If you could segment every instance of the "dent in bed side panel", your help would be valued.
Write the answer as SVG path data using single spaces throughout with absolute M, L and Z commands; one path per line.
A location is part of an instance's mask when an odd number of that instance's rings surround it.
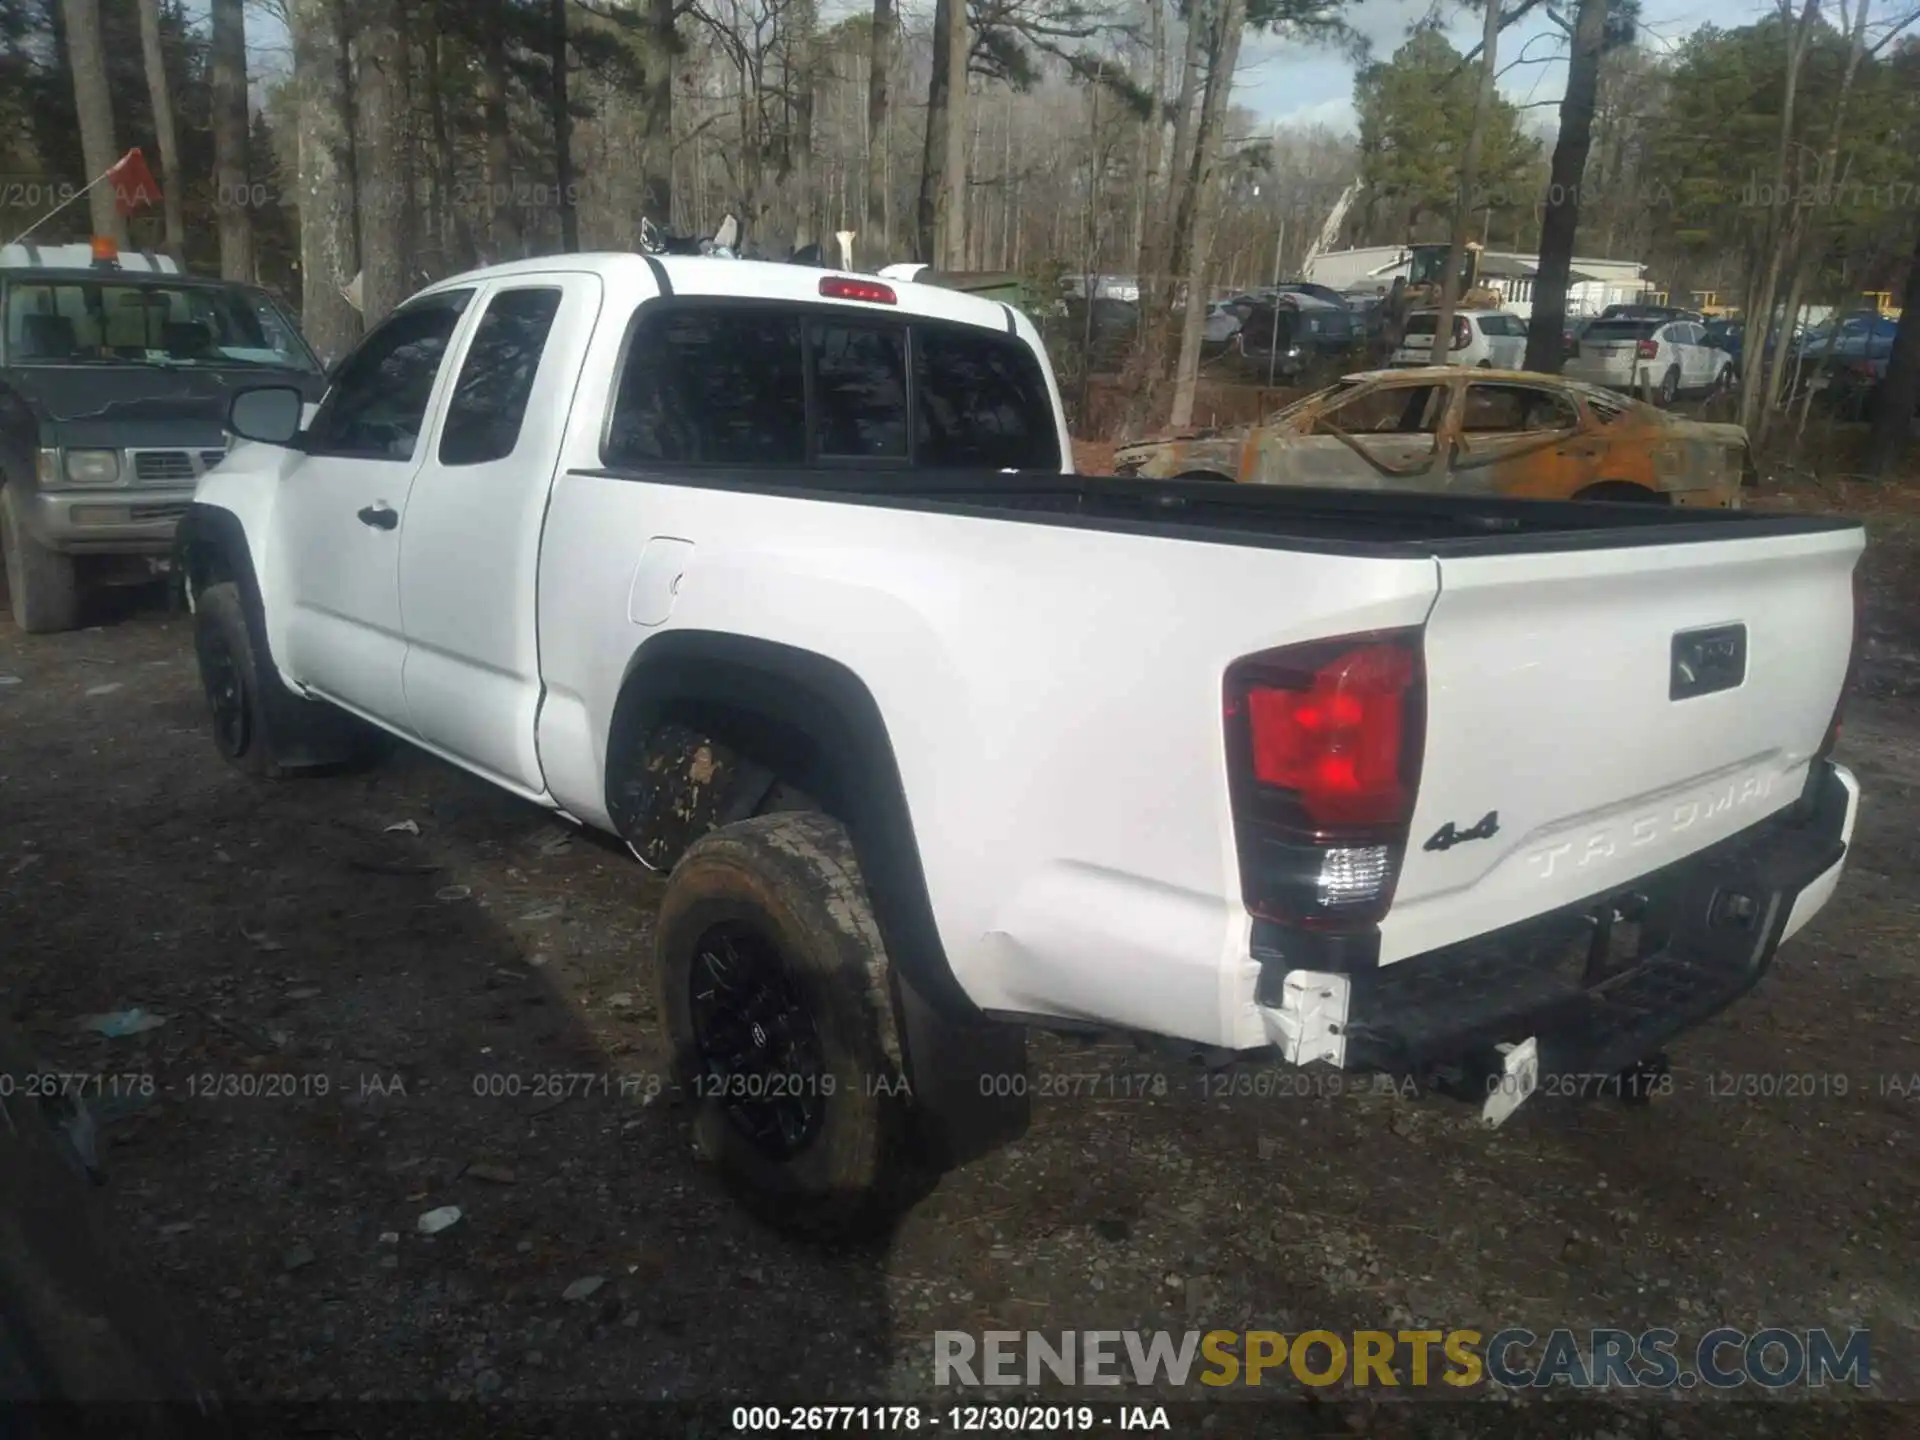
M 1419 623 L 1431 606 L 1436 574 L 1432 561 L 1313 555 L 830 501 L 565 474 L 554 485 L 547 546 L 571 563 L 542 567 L 539 633 L 549 695 L 541 743 L 552 793 L 567 810 L 605 823 L 605 740 L 622 681 L 640 644 L 682 628 L 765 640 L 837 661 L 868 686 L 896 757 L 940 943 L 961 985 L 980 1008 L 1071 1016 L 1101 1010 L 1111 1022 L 1222 1045 L 1260 1034 L 1246 978 L 1247 941 L 1226 792 L 1220 685 L 1228 662 L 1297 639 Z M 627 619 L 633 568 L 647 536 L 665 532 L 699 547 L 668 623 L 644 633 Z

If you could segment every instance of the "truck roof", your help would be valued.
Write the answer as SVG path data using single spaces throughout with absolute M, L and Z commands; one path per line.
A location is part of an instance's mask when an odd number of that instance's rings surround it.
M 704 256 L 648 255 L 631 252 L 597 252 L 545 256 L 482 267 L 437 282 L 422 293 L 435 293 L 497 278 L 567 272 L 597 274 L 616 295 L 624 287 L 655 288 L 654 273 L 664 277 L 671 294 L 722 297 L 754 297 L 802 303 L 820 303 L 822 280 L 833 278 L 886 286 L 898 297 L 895 305 L 827 297 L 843 303 L 878 312 L 893 310 L 910 315 L 973 325 L 1012 334 L 1017 328 L 1009 306 L 947 288 L 800 264 Z
M 89 243 L 42 244 L 25 241 L 0 246 L 0 268 L 9 271 L 85 271 L 97 277 L 121 274 L 163 275 L 169 278 L 183 278 L 180 266 L 170 257 L 149 250 L 119 251 L 113 263 L 96 266 L 93 249 Z

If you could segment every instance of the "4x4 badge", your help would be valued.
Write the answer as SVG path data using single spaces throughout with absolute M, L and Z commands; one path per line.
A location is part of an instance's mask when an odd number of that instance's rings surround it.
M 1424 850 L 1443 852 L 1460 843 L 1490 838 L 1498 833 L 1499 828 L 1497 811 L 1490 811 L 1471 827 L 1461 831 L 1450 821 L 1424 843 Z

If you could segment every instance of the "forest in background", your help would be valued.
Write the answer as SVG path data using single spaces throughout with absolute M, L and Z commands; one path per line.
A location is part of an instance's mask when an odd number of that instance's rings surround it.
M 1449 239 L 1453 226 L 1493 247 L 1638 259 L 1676 302 L 1705 291 L 1758 317 L 1905 288 L 1920 238 L 1920 53 L 1899 0 L 1776 0 L 1776 12 L 1743 27 L 1704 26 L 1670 51 L 1646 43 L 1632 0 L 1507 0 L 1489 35 L 1536 11 L 1553 20 L 1546 43 L 1458 51 L 1443 32 L 1477 5 L 1440 4 L 1389 54 L 1367 54 L 1350 22 L 1366 0 L 965 0 L 832 6 L 804 0 L 251 0 L 0 0 L 0 221 L 11 235 L 136 145 L 152 159 L 167 205 L 123 222 L 100 191 L 38 232 L 47 239 L 125 226 L 132 242 L 177 249 L 192 267 L 260 279 L 296 303 L 317 346 L 334 353 L 419 284 L 481 262 L 579 248 L 631 248 L 643 215 L 690 233 L 737 214 L 750 252 L 778 258 L 851 229 L 859 265 L 920 258 L 952 270 L 1013 270 L 1046 281 L 1084 271 L 1142 276 L 1145 314 L 1167 313 L 1176 294 L 1242 287 L 1293 274 L 1344 188 L 1364 181 L 1338 245 Z M 1356 59 L 1356 133 L 1268 125 L 1232 100 L 1246 36 Z M 1482 83 L 1552 56 L 1571 59 L 1566 99 L 1526 111 Z M 1141 327 L 1139 373 L 1154 391 L 1185 347 L 1177 325 Z M 1741 417 L 1763 429 L 1780 379 L 1753 366 Z

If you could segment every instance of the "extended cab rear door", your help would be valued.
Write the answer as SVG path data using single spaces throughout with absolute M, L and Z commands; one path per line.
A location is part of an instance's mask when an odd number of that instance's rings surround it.
M 1498 554 L 1484 541 L 1439 552 L 1440 591 L 1425 630 L 1427 734 L 1416 807 L 1392 910 L 1382 926 L 1382 961 L 1395 961 L 1582 901 L 1606 895 L 1758 822 L 1796 799 L 1834 716 L 1849 657 L 1853 618 L 1851 576 L 1864 541 L 1857 527 L 1779 533 L 1732 525 L 1702 528 L 1700 540 L 1622 537 L 1619 531 L 1550 537 L 1531 551 Z M 1444 844 L 1446 826 L 1471 838 Z
M 534 739 L 541 689 L 535 601 L 541 537 L 547 498 L 586 351 L 602 304 L 602 281 L 593 273 L 559 271 L 497 278 L 474 300 L 476 318 L 450 364 L 454 379 L 412 490 L 400 554 L 399 588 L 407 641 L 404 682 L 407 707 L 418 735 L 498 781 L 534 796 L 546 791 Z

